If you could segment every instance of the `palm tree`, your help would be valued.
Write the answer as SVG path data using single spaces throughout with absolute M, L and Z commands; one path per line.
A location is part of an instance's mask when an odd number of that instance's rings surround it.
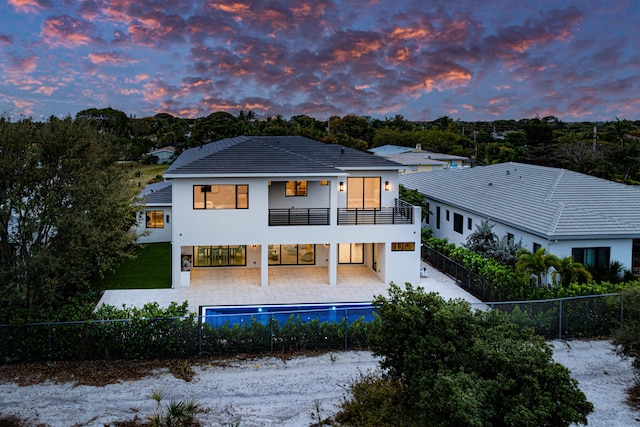
M 560 261 L 558 257 L 552 254 L 547 254 L 545 248 L 540 248 L 534 254 L 524 249 L 520 250 L 516 264 L 516 270 L 528 273 L 527 278 L 528 278 L 532 275 L 536 276 L 538 286 L 542 285 L 543 281 L 543 278 L 547 276 L 551 267 L 556 268 Z
M 591 274 L 581 263 L 574 261 L 572 256 L 566 256 L 568 257 L 561 258 L 556 266 L 554 266 L 554 271 L 552 275 L 554 283 L 558 283 L 564 287 L 568 287 L 572 282 L 587 283 L 591 282 L 592 278 Z

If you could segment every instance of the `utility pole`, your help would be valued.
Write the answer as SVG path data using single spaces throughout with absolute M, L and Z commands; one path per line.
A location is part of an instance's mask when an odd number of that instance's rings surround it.
M 596 147 L 597 133 L 597 126 L 594 125 L 593 134 L 593 151 L 596 151 Z

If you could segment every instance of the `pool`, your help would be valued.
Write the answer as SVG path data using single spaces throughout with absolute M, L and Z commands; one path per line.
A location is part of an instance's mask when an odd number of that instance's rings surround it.
M 201 312 L 206 323 L 214 327 L 219 327 L 228 322 L 230 326 L 236 324 L 249 324 L 252 318 L 263 324 L 267 324 L 272 317 L 276 320 L 283 326 L 291 315 L 299 316 L 302 322 L 317 320 L 321 322 L 341 322 L 345 317 L 348 325 L 361 318 L 366 322 L 373 321 L 373 306 L 369 303 L 329 303 L 327 304 L 268 305 L 223 306 L 203 307 Z

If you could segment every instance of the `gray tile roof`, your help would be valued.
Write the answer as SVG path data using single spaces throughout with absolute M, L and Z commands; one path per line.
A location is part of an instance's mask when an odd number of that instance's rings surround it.
M 625 237 L 640 238 L 640 187 L 621 184 L 562 169 L 516 163 L 503 163 L 495 165 L 408 174 L 400 177 L 400 184 L 411 189 L 416 189 L 427 197 L 516 228 L 551 239 Z
M 153 183 L 146 186 L 139 195 L 139 196 L 146 205 L 171 205 L 172 201 L 172 185 L 171 181 L 161 181 L 163 182 Z
M 190 149 L 182 153 L 165 173 L 165 177 L 172 178 L 187 175 L 197 175 L 210 176 L 231 174 L 235 175 L 258 174 L 270 175 L 287 174 L 302 174 L 335 175 L 342 174 L 345 169 L 381 169 L 396 170 L 401 169 L 400 165 L 384 158 L 337 145 L 328 144 L 298 136 L 241 136 L 217 141 L 203 146 Z

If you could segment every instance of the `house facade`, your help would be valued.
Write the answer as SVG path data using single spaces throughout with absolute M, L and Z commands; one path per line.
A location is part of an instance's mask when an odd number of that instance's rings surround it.
M 144 204 L 145 208 L 138 218 L 136 232 L 138 236 L 137 243 L 147 243 L 170 242 L 172 238 L 172 188 L 170 180 L 147 185 L 140 194 L 139 197 Z
M 172 287 L 189 286 L 191 274 L 196 270 L 216 268 L 259 268 L 261 286 L 268 286 L 270 268 L 315 266 L 326 268 L 328 285 L 338 284 L 338 265 L 363 265 L 370 269 L 385 283 L 417 282 L 419 278 L 420 209 L 398 200 L 398 172 L 401 166 L 391 161 L 337 145 L 330 145 L 301 137 L 242 137 L 218 141 L 183 152 L 165 173 L 171 193 L 170 239 L 172 246 Z
M 604 265 L 616 260 L 640 276 L 640 187 L 621 184 L 562 169 L 509 162 L 487 166 L 403 175 L 398 182 L 410 189 L 415 189 L 425 196 L 430 211 L 425 224 L 434 230 L 434 237 L 447 239 L 452 243 L 462 246 L 481 221 L 487 220 L 494 225 L 493 231 L 498 236 L 521 241 L 524 248 L 532 252 L 543 246 L 548 253 L 561 257 L 571 256 L 585 266 Z
M 374 154 L 403 165 L 402 173 L 426 172 L 440 170 L 448 168 L 453 168 L 466 167 L 470 159 L 466 157 L 428 151 L 423 150 L 419 143 L 415 148 L 393 145 L 385 145 L 367 150 Z

